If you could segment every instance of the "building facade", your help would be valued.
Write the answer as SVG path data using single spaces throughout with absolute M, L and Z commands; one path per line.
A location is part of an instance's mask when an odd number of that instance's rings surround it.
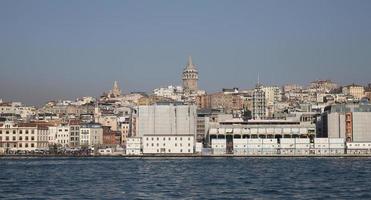
M 342 88 L 342 92 L 343 94 L 353 96 L 355 99 L 360 100 L 364 95 L 364 87 L 359 85 L 353 84 L 345 86 Z
M 38 129 L 36 124 L 25 123 L 19 124 L 15 124 L 14 122 L 6 121 L 7 122 L 0 123 L 0 148 L 4 150 L 5 151 L 16 151 L 20 150 L 27 151 L 32 151 L 36 150 L 38 143 L 37 144 L 38 134 Z
M 80 128 L 80 145 L 86 147 L 91 147 L 103 144 L 103 129 L 101 125 L 99 124 L 92 123 L 88 124 L 82 124 Z
M 194 136 L 192 135 L 179 135 L 173 136 L 175 135 L 163 136 L 154 135 L 152 136 L 146 136 L 142 137 L 143 141 L 143 153 L 146 154 L 190 154 L 194 153 Z

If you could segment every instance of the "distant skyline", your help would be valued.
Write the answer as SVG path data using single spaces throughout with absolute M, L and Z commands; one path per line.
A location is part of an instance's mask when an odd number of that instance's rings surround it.
M 40 105 L 49 100 L 64 99 L 73 99 L 83 96 L 98 96 L 111 88 L 114 80 L 118 80 L 124 93 L 139 91 L 151 92 L 154 88 L 172 85 L 181 85 L 181 74 L 187 62 L 188 56 L 192 56 L 193 60 L 199 71 L 199 88 L 211 92 L 219 91 L 223 88 L 237 87 L 242 89 L 254 87 L 259 73 L 260 83 L 280 85 L 291 83 L 306 85 L 312 80 L 323 79 L 330 79 L 341 85 L 355 83 L 366 85 L 371 81 L 371 0 L 321 0 L 303 1 L 299 0 L 227 1 L 214 0 L 196 1 L 120 1 L 116 0 L 106 1 L 80 0 L 72 1 L 0 0 L 0 98 L 23 102 L 27 104 Z

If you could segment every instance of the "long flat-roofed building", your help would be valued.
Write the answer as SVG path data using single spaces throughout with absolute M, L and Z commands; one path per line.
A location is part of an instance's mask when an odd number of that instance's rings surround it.
M 233 136 L 235 138 L 300 138 L 308 138 L 315 137 L 316 133 L 316 129 L 314 124 L 307 122 L 301 122 L 282 120 L 253 120 L 245 122 L 220 122 L 219 124 L 215 125 L 209 129 L 209 138 L 223 138 L 229 135 Z
M 213 145 L 212 141 L 216 139 L 226 139 L 226 153 L 232 154 L 234 150 L 234 140 L 238 141 L 238 139 L 251 138 L 278 138 L 276 139 L 285 138 L 314 138 L 316 135 L 316 129 L 315 124 L 308 122 L 300 122 L 284 120 L 250 120 L 252 121 L 234 122 L 220 122 L 219 124 L 215 124 L 210 127 L 208 135 L 208 141 L 211 141 L 211 146 Z

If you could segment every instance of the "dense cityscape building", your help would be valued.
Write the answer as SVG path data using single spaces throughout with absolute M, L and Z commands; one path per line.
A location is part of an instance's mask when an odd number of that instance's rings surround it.
M 123 93 L 118 81 L 114 81 L 112 89 L 97 97 L 84 96 L 75 100 L 65 100 L 61 99 L 50 101 L 39 107 L 23 105 L 19 102 L 7 102 L 0 99 L 0 154 L 56 153 L 85 153 L 107 155 L 189 154 L 212 155 L 232 154 L 237 155 L 305 155 L 364 154 L 371 153 L 371 107 L 369 103 L 371 96 L 371 83 L 366 86 L 354 84 L 342 86 L 330 80 L 314 80 L 306 86 L 291 83 L 282 86 L 258 84 L 253 88 L 223 88 L 220 92 L 208 93 L 198 88 L 198 71 L 190 56 L 187 65 L 181 73 L 182 86 L 172 85 L 165 87 L 154 88 L 152 93 L 139 92 Z

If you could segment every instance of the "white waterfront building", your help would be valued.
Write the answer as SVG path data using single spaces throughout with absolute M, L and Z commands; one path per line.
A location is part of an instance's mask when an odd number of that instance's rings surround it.
M 143 153 L 146 154 L 168 153 L 169 154 L 174 153 L 179 154 L 190 153 L 194 153 L 194 136 L 188 135 L 166 136 L 152 135 L 154 136 L 144 136 L 143 139 Z
M 138 137 L 128 137 L 126 143 L 126 154 L 129 155 L 141 155 L 142 153 L 142 138 Z
M 371 142 L 349 142 L 346 144 L 347 148 L 347 154 L 371 154 Z
M 215 139 L 217 138 L 213 139 L 212 138 L 211 143 L 212 153 L 215 155 L 219 155 L 226 154 L 226 140 L 224 139 Z

